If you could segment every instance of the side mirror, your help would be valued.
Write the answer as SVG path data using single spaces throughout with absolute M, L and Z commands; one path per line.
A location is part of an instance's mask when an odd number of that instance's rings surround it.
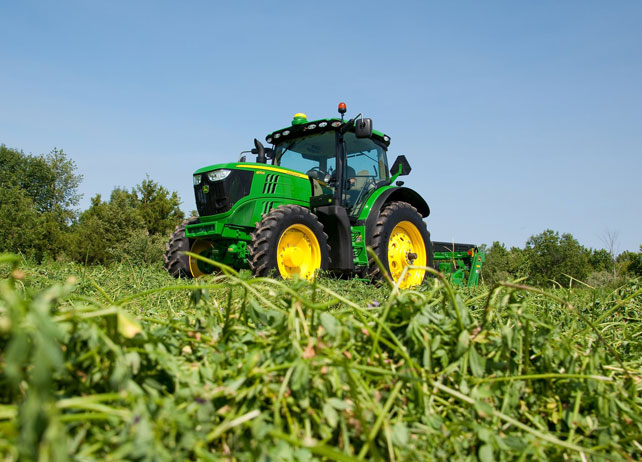
M 404 155 L 399 155 L 394 162 L 391 168 L 390 172 L 392 176 L 396 175 L 401 170 L 400 175 L 407 175 L 411 172 L 411 167 L 409 163 Z
M 372 119 L 368 118 L 362 118 L 357 120 L 355 124 L 355 134 L 357 138 L 367 138 L 371 136 L 373 128 L 372 127 Z

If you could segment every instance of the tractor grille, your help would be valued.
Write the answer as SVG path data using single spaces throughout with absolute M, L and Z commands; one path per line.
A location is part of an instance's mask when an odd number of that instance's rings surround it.
M 271 195 L 275 193 L 276 189 L 280 176 L 275 174 L 267 174 L 266 177 L 263 189 L 263 194 L 266 195 Z
M 236 202 L 250 193 L 253 175 L 253 171 L 239 170 L 232 170 L 230 174 L 223 180 L 211 182 L 208 178 L 206 173 L 202 174 L 202 180 L 200 185 L 194 187 L 196 200 L 197 209 L 200 216 L 206 216 L 223 213 L 231 209 Z

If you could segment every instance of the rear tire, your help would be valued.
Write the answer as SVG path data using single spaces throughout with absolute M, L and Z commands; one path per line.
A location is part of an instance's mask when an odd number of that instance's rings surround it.
M 297 274 L 304 279 L 312 279 L 317 270 L 324 270 L 328 268 L 329 254 L 329 248 L 327 242 L 327 236 L 323 231 L 323 226 L 314 214 L 304 207 L 293 205 L 283 205 L 265 215 L 252 234 L 252 240 L 248 247 L 249 252 L 248 263 L 254 275 L 258 277 L 267 276 L 273 272 L 285 279 L 292 277 Z
M 164 267 L 173 277 L 178 278 L 182 277 L 187 278 L 192 278 L 192 274 L 190 270 L 189 257 L 182 252 L 190 251 L 191 247 L 191 242 L 185 235 L 185 226 L 197 223 L 199 219 L 198 217 L 192 217 L 180 223 L 175 229 L 166 245 L 166 249 L 164 255 Z
M 394 282 L 399 283 L 404 267 L 410 264 L 427 267 L 433 267 L 433 256 L 430 235 L 422 218 L 416 208 L 405 202 L 392 202 L 385 205 L 379 215 L 369 244 Z M 414 269 L 407 271 L 406 275 L 399 285 L 400 289 L 419 286 L 425 278 L 426 270 Z M 379 267 L 373 259 L 369 257 L 369 277 L 373 280 L 380 280 L 384 277 Z

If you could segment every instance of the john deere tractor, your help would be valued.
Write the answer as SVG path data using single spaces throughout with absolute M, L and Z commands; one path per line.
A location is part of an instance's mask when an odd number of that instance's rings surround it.
M 426 201 L 416 192 L 396 180 L 412 171 L 405 156 L 399 156 L 389 168 L 387 153 L 390 137 L 372 128 L 372 120 L 361 115 L 345 121 L 346 106 L 342 102 L 339 106 L 340 117 L 308 121 L 304 114 L 296 114 L 290 126 L 270 133 L 266 138 L 269 147 L 254 139 L 255 148 L 242 154 L 238 162 L 211 165 L 197 170 L 192 178 L 199 217 L 191 218 L 177 228 L 166 247 L 165 267 L 175 277 L 196 277 L 212 272 L 214 268 L 201 260 L 187 256 L 183 252 L 188 251 L 239 269 L 248 268 L 257 276 L 273 275 L 288 279 L 294 275 L 311 280 L 317 270 L 357 276 L 375 280 L 384 277 L 378 265 L 368 255 L 366 247 L 371 246 L 391 278 L 402 287 L 417 286 L 424 280 L 426 270 L 405 268 L 409 265 L 424 267 L 434 265 L 430 235 L 423 220 L 431 213 Z M 246 162 L 246 155 L 256 155 L 256 162 Z

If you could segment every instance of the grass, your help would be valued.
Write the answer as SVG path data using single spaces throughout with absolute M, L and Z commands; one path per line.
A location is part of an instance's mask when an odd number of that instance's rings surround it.
M 3 460 L 221 460 L 230 461 L 345 460 L 635 460 L 642 457 L 642 327 L 642 284 L 635 279 L 612 291 L 581 288 L 544 291 L 515 283 L 459 290 L 434 279 L 416 290 L 401 291 L 354 280 L 280 281 L 233 273 L 192 281 L 174 281 L 161 268 L 118 265 L 107 268 L 60 264 L 29 266 L 7 255 L 0 258 L 0 452 Z

